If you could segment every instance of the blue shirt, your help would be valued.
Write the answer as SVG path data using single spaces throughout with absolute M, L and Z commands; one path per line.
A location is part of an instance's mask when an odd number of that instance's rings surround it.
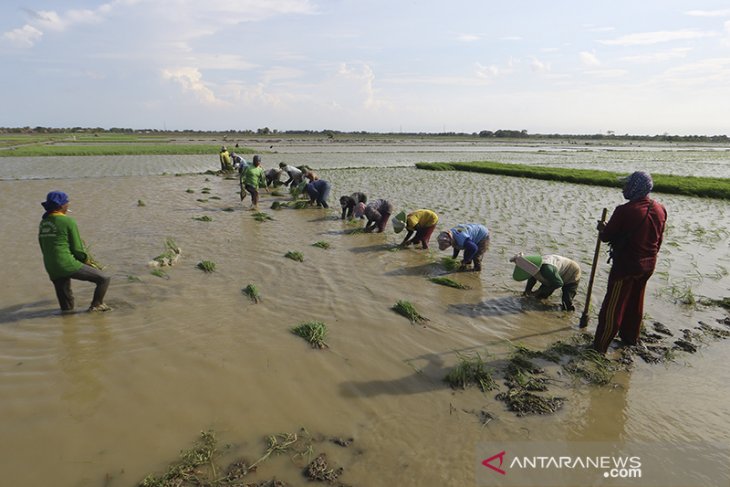
M 478 224 L 461 224 L 451 229 L 450 231 L 452 235 L 454 248 L 463 249 L 467 240 L 471 240 L 474 244 L 478 245 L 483 239 L 489 237 L 489 231 L 484 225 Z

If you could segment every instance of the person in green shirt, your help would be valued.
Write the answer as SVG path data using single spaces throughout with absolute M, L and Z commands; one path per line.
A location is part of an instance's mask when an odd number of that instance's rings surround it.
M 259 155 L 254 155 L 252 165 L 248 166 L 240 176 L 241 202 L 245 197 L 247 191 L 250 195 L 251 193 L 252 201 L 251 209 L 254 210 L 258 209 L 258 202 L 259 198 L 258 187 L 266 187 L 265 171 L 261 166 L 261 160 Z
M 543 299 L 549 297 L 556 290 L 562 287 L 562 298 L 561 306 L 564 311 L 575 311 L 573 303 L 581 276 L 581 270 L 578 263 L 568 258 L 553 254 L 542 256 L 524 256 L 521 252 L 510 259 L 516 265 L 512 277 L 517 281 L 527 281 L 523 295 Z M 531 291 L 538 281 L 541 285 L 536 292 Z
M 46 201 L 41 203 L 46 211 L 43 215 L 39 227 L 38 239 L 43 256 L 44 265 L 50 279 L 54 285 L 58 301 L 62 311 L 67 312 L 73 310 L 75 302 L 71 286 L 71 279 L 93 282 L 96 286 L 89 311 L 108 311 L 112 309 L 103 302 L 111 278 L 90 265 L 91 260 L 79 235 L 78 229 L 75 221 L 67 215 L 69 203 L 68 195 L 60 191 L 52 191 L 47 194 Z

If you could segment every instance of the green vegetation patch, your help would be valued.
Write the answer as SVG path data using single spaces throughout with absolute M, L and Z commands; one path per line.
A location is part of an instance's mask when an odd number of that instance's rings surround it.
M 497 394 L 496 399 L 504 401 L 510 411 L 515 412 L 517 416 L 552 414 L 561 409 L 564 403 L 564 398 L 552 396 L 542 396 L 521 388 L 511 388 L 504 392 Z
M 428 163 L 423 162 L 415 164 L 417 168 L 421 169 L 441 171 L 446 170 L 454 170 L 492 174 L 590 185 L 622 188 L 622 183 L 617 179 L 627 174 L 608 171 L 584 169 L 560 168 L 502 163 L 486 161 L 476 162 Z M 654 185 L 653 192 L 726 199 L 730 199 L 730 178 L 718 178 L 652 174 Z
M 466 285 L 460 283 L 449 278 L 443 277 L 432 277 L 428 280 L 434 283 L 441 285 L 458 289 L 469 289 L 470 287 Z
M 197 221 L 208 222 L 214 221 L 213 220 L 210 216 L 204 215 L 205 216 L 194 217 L 193 219 Z
M 448 272 L 455 271 L 460 265 L 459 261 L 460 260 L 449 257 L 442 257 L 441 260 L 441 264 Z
M 209 273 L 214 272 L 216 268 L 216 264 L 214 262 L 207 260 L 203 260 L 197 264 L 197 268 L 202 270 L 207 273 Z
M 165 242 L 165 250 L 159 255 L 154 258 L 150 264 L 157 266 L 171 266 L 175 264 L 179 259 L 182 252 L 180 248 L 172 238 L 168 237 Z
M 269 221 L 273 220 L 273 218 L 266 213 L 264 212 L 256 212 L 252 215 L 255 220 L 260 222 Z
M 403 300 L 399 300 L 392 308 L 395 312 L 407 318 L 414 324 L 420 324 L 424 323 L 429 320 L 425 317 L 418 313 L 414 306 L 410 302 Z
M 292 333 L 303 338 L 308 341 L 313 348 L 327 348 L 328 346 L 325 341 L 328 331 L 326 325 L 320 321 L 311 321 L 300 324 L 290 330 Z
M 330 248 L 330 244 L 328 242 L 324 241 L 318 241 L 314 243 L 313 242 L 312 246 L 317 247 L 323 249 L 328 249 Z
M 31 145 L 21 146 L 0 151 L 0 157 L 28 157 L 51 156 L 86 156 L 149 155 L 205 155 L 216 156 L 221 146 L 202 144 L 171 144 L 149 143 L 92 144 L 83 142 L 69 143 L 64 142 L 64 145 Z M 236 153 L 249 154 L 255 153 L 254 149 L 237 148 Z
M 448 383 L 453 389 L 465 389 L 471 385 L 476 385 L 484 392 L 494 389 L 498 387 L 492 376 L 491 370 L 487 366 L 478 353 L 472 356 L 468 356 L 458 355 L 459 363 L 445 376 L 444 381 Z
M 299 262 L 303 262 L 304 258 L 303 254 L 301 252 L 295 251 L 288 251 L 285 255 L 285 257 Z
M 259 292 L 258 288 L 253 284 L 249 284 L 244 288 L 242 289 L 242 293 L 247 296 L 255 303 L 259 303 L 262 299 Z

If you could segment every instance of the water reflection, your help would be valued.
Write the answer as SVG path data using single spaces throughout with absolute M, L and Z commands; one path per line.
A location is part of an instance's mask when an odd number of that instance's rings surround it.
M 62 342 L 63 348 L 59 357 L 59 365 L 68 380 L 68 387 L 62 394 L 62 398 L 73 406 L 74 413 L 84 416 L 96 410 L 99 405 L 104 389 L 104 381 L 100 378 L 104 375 L 106 358 L 110 355 L 112 346 L 112 338 L 108 327 L 103 321 L 92 324 L 82 321 L 70 314 L 63 324 Z M 99 315 L 98 320 L 105 319 Z

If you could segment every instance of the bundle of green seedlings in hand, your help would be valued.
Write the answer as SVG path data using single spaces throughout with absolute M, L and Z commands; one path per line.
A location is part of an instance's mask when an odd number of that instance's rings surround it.
M 84 248 L 87 258 L 86 264 L 97 269 L 102 270 L 105 266 L 95 258 L 91 252 L 91 246 L 87 244 L 82 239 L 82 244 Z
M 299 262 L 303 262 L 304 258 L 302 253 L 297 251 L 288 251 L 285 255 L 285 257 Z
M 469 286 L 460 283 L 453 280 L 449 278 L 443 277 L 432 277 L 428 279 L 434 283 L 441 285 L 458 289 L 469 289 Z
M 441 259 L 441 263 L 446 270 L 449 271 L 453 271 L 459 268 L 460 264 L 458 259 L 456 259 L 449 257 L 442 257 Z
M 465 389 L 471 385 L 476 385 L 484 392 L 494 389 L 498 387 L 492 376 L 491 372 L 486 366 L 480 355 L 476 352 L 475 356 L 470 357 L 457 354 L 459 358 L 459 363 L 445 376 L 444 380 L 454 389 L 458 388 Z
M 328 249 L 330 248 L 330 244 L 328 242 L 324 241 L 318 241 L 311 245 L 323 249 Z
M 138 208 L 139 207 L 142 207 L 146 206 L 146 205 L 143 200 L 139 199 L 137 203 Z
M 323 322 L 317 321 L 312 321 L 303 323 L 291 329 L 292 333 L 303 338 L 309 342 L 313 348 L 324 348 L 328 347 L 325 341 L 327 334 L 327 327 Z
M 415 308 L 410 302 L 404 300 L 400 300 L 391 308 L 396 312 L 401 315 L 409 319 L 413 324 L 426 322 L 428 319 L 417 312 Z
M 274 219 L 267 214 L 268 213 L 262 212 L 257 212 L 252 215 L 254 219 L 260 222 L 266 221 L 268 220 L 272 220 Z
M 197 264 L 197 268 L 202 270 L 207 273 L 214 272 L 215 270 L 216 265 L 213 261 L 203 260 Z
M 255 303 L 259 303 L 262 299 L 259 292 L 257 288 L 254 284 L 249 284 L 244 288 L 242 290 L 243 294 L 247 296 Z

